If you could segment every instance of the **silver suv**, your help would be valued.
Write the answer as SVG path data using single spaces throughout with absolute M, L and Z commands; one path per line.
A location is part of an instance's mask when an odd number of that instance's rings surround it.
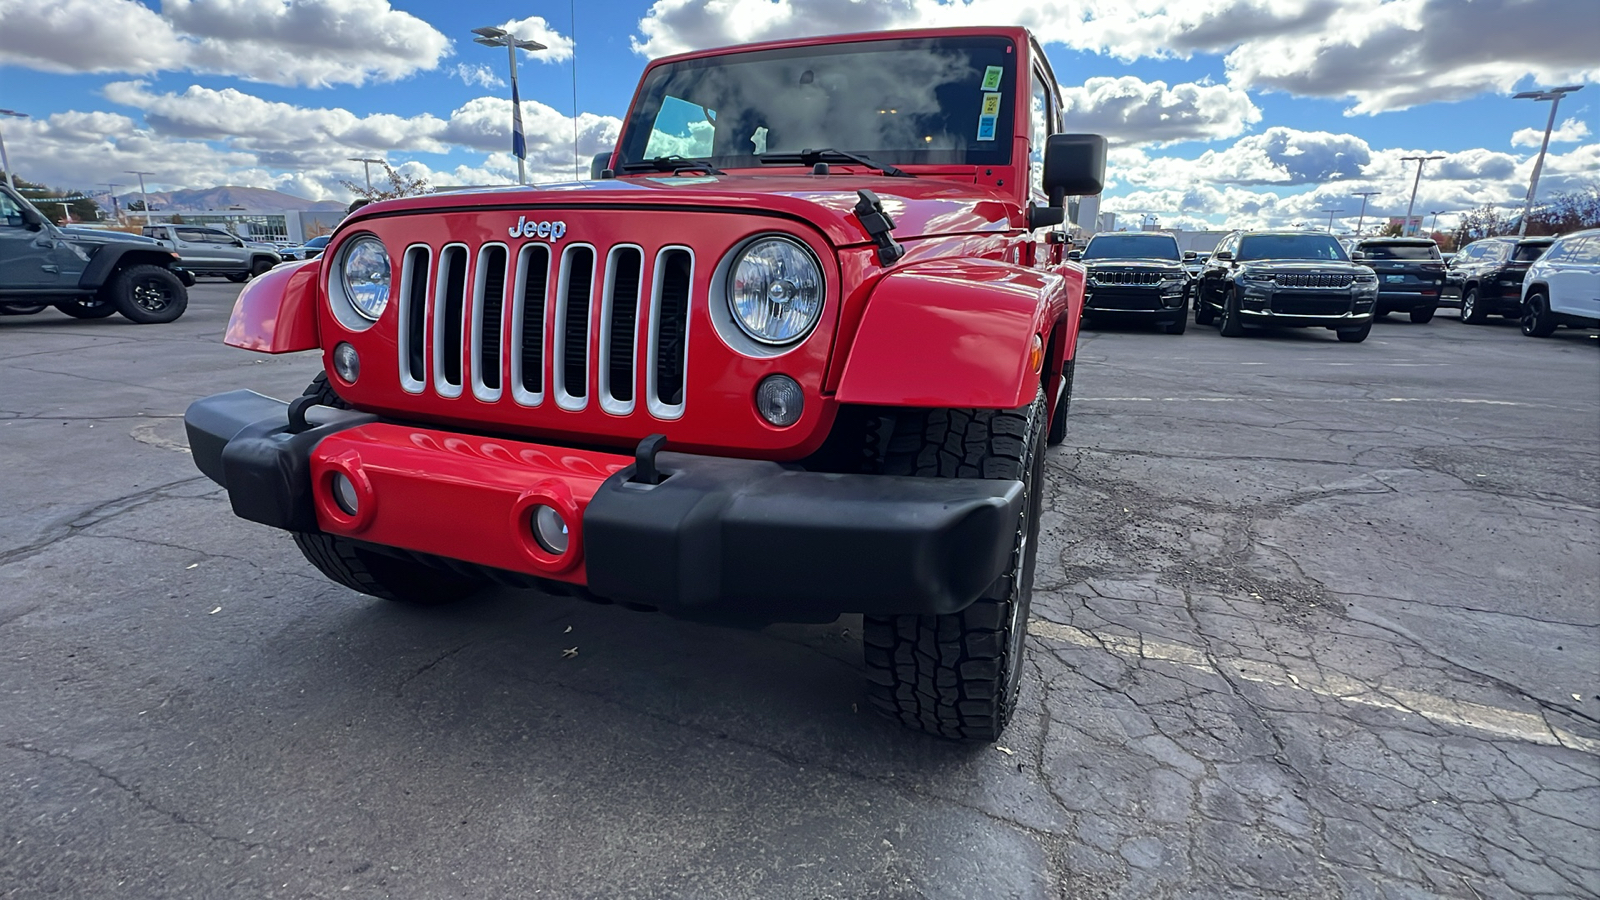
M 225 231 L 199 226 L 176 224 L 145 225 L 143 235 L 165 241 L 178 252 L 181 266 L 198 275 L 223 275 L 236 282 L 242 282 L 252 276 L 266 272 L 282 260 L 280 253 L 262 246 L 254 246 Z
M 1578 328 L 1600 328 L 1600 228 L 1567 234 L 1554 242 L 1530 267 L 1523 283 L 1521 324 L 1523 333 L 1528 336 L 1547 337 L 1559 326 Z

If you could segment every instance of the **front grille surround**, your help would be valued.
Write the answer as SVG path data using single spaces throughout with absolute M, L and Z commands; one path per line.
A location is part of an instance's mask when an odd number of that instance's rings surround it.
M 1182 277 L 1176 274 L 1167 274 L 1151 271 L 1129 271 L 1115 272 L 1097 271 L 1092 276 L 1093 281 L 1100 285 L 1115 286 L 1158 286 L 1162 281 Z
M 681 418 L 684 414 L 690 332 L 688 311 L 692 303 L 697 260 L 693 249 L 685 246 L 667 246 L 658 251 L 652 267 L 652 284 L 647 346 L 646 379 L 646 405 L 651 415 L 658 419 L 673 420 Z M 676 267 L 680 261 L 688 267 L 680 273 Z M 679 309 L 677 293 L 680 289 L 684 292 Z
M 1290 273 L 1278 273 L 1274 280 L 1280 287 L 1299 288 L 1308 288 L 1339 289 L 1348 288 L 1356 276 L 1348 274 Z
M 463 314 L 466 301 L 467 266 L 471 251 L 464 243 L 450 243 L 441 248 L 434 286 L 432 308 L 432 387 L 440 397 L 457 398 L 463 393 L 462 372 L 463 365 L 462 352 Z
M 636 244 L 616 244 L 607 252 L 599 315 L 599 362 L 593 368 L 597 375 L 595 389 L 601 408 L 612 415 L 630 415 L 635 407 L 635 386 L 637 378 L 637 329 L 639 308 L 642 301 L 641 281 L 644 262 L 644 248 Z
M 474 397 L 483 402 L 499 402 L 503 392 L 501 381 L 505 353 L 502 333 L 508 249 L 504 243 L 486 243 L 480 247 L 473 280 L 470 355 L 472 362 L 472 385 Z
M 397 297 L 397 354 L 399 362 L 399 378 L 402 389 L 411 394 L 421 394 L 426 387 L 427 364 L 424 349 L 424 339 L 427 327 L 427 303 L 430 281 L 431 248 L 424 244 L 412 244 L 403 251 L 400 287 Z
M 563 249 L 554 296 L 555 307 L 549 344 L 551 391 L 559 408 L 580 412 L 588 406 L 591 380 L 588 375 L 590 323 L 592 319 L 596 249 L 590 243 L 571 244 Z
M 517 254 L 516 274 L 511 293 L 511 324 L 506 340 L 515 342 L 515 351 L 510 353 L 512 397 L 517 404 L 528 407 L 538 407 L 544 402 L 546 387 L 544 375 L 547 296 L 553 252 L 547 244 L 529 243 L 521 247 Z

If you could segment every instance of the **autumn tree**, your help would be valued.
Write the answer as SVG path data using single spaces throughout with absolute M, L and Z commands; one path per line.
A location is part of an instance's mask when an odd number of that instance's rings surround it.
M 343 179 L 339 183 L 360 198 L 370 202 L 389 199 L 429 194 L 434 191 L 425 178 L 409 176 L 399 172 L 385 162 L 382 166 L 390 186 L 384 187 L 378 186 L 364 187 Z

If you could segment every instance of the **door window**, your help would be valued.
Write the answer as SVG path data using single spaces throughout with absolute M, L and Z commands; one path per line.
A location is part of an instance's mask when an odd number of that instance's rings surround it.
M 0 224 L 10 227 L 21 227 L 25 225 L 25 221 L 21 207 L 10 196 L 0 193 Z
M 1571 264 L 1591 266 L 1600 265 L 1600 238 L 1591 236 L 1567 242 L 1568 249 L 1565 261 Z
M 1030 99 L 1030 172 L 1029 177 L 1030 189 L 1034 197 L 1042 202 L 1048 202 L 1048 195 L 1043 191 L 1042 180 L 1044 154 L 1049 135 L 1053 132 L 1054 121 L 1052 103 L 1052 95 L 1047 83 L 1038 69 L 1033 69 Z
M 199 229 L 189 229 L 181 228 L 175 230 L 175 234 L 178 240 L 188 243 L 209 243 L 206 231 Z

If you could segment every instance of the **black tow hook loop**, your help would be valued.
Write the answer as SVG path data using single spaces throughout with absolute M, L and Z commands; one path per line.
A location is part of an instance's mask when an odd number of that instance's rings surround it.
M 904 246 L 893 239 L 891 232 L 896 226 L 894 221 L 883 208 L 881 201 L 870 189 L 857 189 L 858 201 L 853 211 L 865 230 L 876 245 L 879 264 L 885 267 L 892 265 L 903 257 L 906 253 Z
M 656 457 L 667 441 L 664 434 L 652 434 L 641 441 L 636 449 L 635 471 L 630 481 L 635 484 L 656 485 L 661 483 L 662 478 L 657 465 Z
M 289 432 L 293 434 L 298 434 L 308 430 L 311 426 L 306 417 L 307 411 L 313 406 L 319 405 L 316 397 L 308 395 L 303 395 L 289 402 L 287 412 Z

